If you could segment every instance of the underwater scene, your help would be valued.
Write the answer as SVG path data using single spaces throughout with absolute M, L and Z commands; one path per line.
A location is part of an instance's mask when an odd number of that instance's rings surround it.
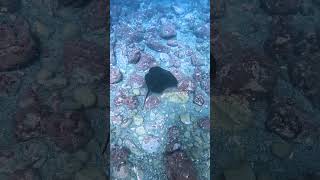
M 320 103 L 319 96 L 320 88 L 319 84 L 320 74 L 320 30 L 319 26 L 320 0 L 214 0 L 212 4 L 212 47 L 213 55 L 216 60 L 217 72 L 212 84 L 212 123 L 211 130 L 212 134 L 213 168 L 214 180 L 316 180 L 320 179 Z
M 210 0 L 186 1 L 167 0 L 163 1 L 153 0 L 125 1 L 111 0 L 110 5 L 110 174 L 111 179 L 159 180 L 188 179 L 210 179 L 210 33 Z

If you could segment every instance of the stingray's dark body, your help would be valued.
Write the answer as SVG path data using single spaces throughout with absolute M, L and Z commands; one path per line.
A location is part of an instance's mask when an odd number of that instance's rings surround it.
M 178 85 L 178 81 L 177 80 L 170 71 L 165 70 L 157 66 L 149 69 L 149 71 L 145 76 L 145 80 L 148 90 L 148 92 L 145 98 L 145 101 L 149 94 L 150 93 L 161 93 L 166 89 L 171 87 L 175 87 Z

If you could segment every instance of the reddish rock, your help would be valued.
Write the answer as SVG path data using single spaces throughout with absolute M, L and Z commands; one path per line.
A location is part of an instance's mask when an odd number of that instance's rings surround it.
M 105 78 L 106 74 L 106 70 L 107 64 L 106 60 L 104 57 L 104 48 L 93 42 L 88 41 L 78 39 L 80 40 L 72 40 L 64 42 L 64 52 L 63 56 L 64 60 L 64 69 L 67 76 L 73 78 L 73 80 L 79 83 L 88 83 L 101 80 Z
M 146 45 L 151 49 L 157 52 L 161 52 L 165 53 L 169 52 L 169 51 L 168 47 L 162 44 L 158 41 L 154 39 L 149 39 L 147 40 L 146 41 Z
M 199 127 L 204 130 L 210 130 L 210 123 L 211 125 L 209 117 L 205 117 L 200 119 L 199 118 L 198 123 Z
M 107 21 L 107 9 L 109 8 L 109 4 L 106 1 L 102 0 L 92 0 L 92 2 L 87 6 L 82 14 L 82 18 L 83 20 L 87 25 L 88 30 L 95 30 L 103 28 L 105 28 L 107 24 L 106 19 Z
M 162 25 L 160 31 L 160 37 L 164 38 L 165 39 L 169 39 L 175 37 L 177 33 L 174 25 L 172 24 L 164 24 L 166 25 Z
M 278 71 L 272 60 L 263 55 L 249 49 L 247 50 L 242 50 L 237 59 L 237 61 L 231 62 L 218 66 L 217 73 L 220 76 L 217 76 L 214 86 L 215 88 L 215 92 L 225 94 L 238 94 L 245 95 L 248 99 L 264 98 L 270 95 L 275 84 L 277 79 Z M 209 78 L 207 81 L 209 82 Z
M 157 65 L 156 60 L 152 56 L 148 54 L 142 53 L 141 56 L 140 60 L 137 64 L 137 69 L 140 70 L 146 70 Z
M 192 82 L 194 81 L 188 78 L 187 78 L 185 79 L 184 79 L 180 81 L 179 81 L 178 85 L 178 89 L 182 91 L 193 92 L 195 91 L 196 86 L 194 82 Z
M 168 180 L 197 180 L 197 174 L 192 162 L 187 156 L 186 153 L 180 150 L 176 151 L 172 152 L 174 153 L 169 153 L 165 158 L 165 162 L 166 172 Z
M 193 102 L 193 103 L 199 105 L 197 106 L 202 106 L 204 103 L 205 102 L 204 97 L 202 94 L 198 93 L 196 93 L 195 95 L 194 93 Z
M 15 95 L 19 88 L 20 88 L 21 82 L 22 74 L 18 73 L 0 73 L 0 88 L 1 86 L 0 92 L 0 96 L 8 96 Z
M 129 51 L 127 53 L 128 62 L 132 64 L 135 64 L 140 60 L 141 54 L 140 50 L 136 48 L 132 48 L 134 49 L 129 49 Z
M 202 68 L 197 67 L 194 69 L 193 78 L 194 80 L 198 82 L 199 82 L 203 79 L 203 75 L 206 74 L 200 69 Z
M 119 83 L 122 79 L 122 74 L 119 68 L 115 67 L 111 67 L 110 70 L 110 84 L 114 84 Z
M 56 113 L 49 116 L 45 123 L 45 131 L 48 136 L 55 142 L 57 146 L 68 152 L 74 152 L 85 146 L 92 137 L 92 130 L 89 123 L 86 118 L 84 113 L 78 112 L 68 112 L 66 113 Z
M 138 88 L 142 87 L 145 83 L 144 77 L 138 74 L 134 73 L 130 75 L 129 76 L 129 80 L 126 82 L 133 88 Z
M 208 23 L 206 24 L 199 26 L 201 27 L 196 28 L 194 33 L 196 37 L 201 38 L 209 38 L 210 36 L 210 24 Z
M 7 20 L 0 23 L 0 50 L 1 48 L 0 57 L 0 71 L 4 71 L 13 69 L 21 67 L 28 64 L 37 57 L 37 48 L 36 43 L 33 38 L 29 29 L 29 25 L 25 20 L 20 17 L 16 17 Z
M 22 170 L 18 170 L 9 175 L 8 180 L 39 180 L 41 179 L 40 175 L 38 171 L 34 169 L 24 169 Z
M 114 100 L 114 104 L 117 106 L 125 105 L 130 109 L 134 109 L 138 107 L 139 103 L 138 98 L 135 96 L 128 96 L 123 93 L 119 92 L 121 93 L 117 95 Z
M 116 167 L 121 164 L 126 163 L 128 159 L 130 154 L 130 150 L 128 148 L 124 147 L 115 146 L 111 148 L 110 152 L 111 156 L 110 155 L 111 159 L 111 162 L 112 166 Z
M 147 109 L 152 109 L 156 107 L 160 104 L 160 100 L 159 97 L 155 96 L 150 96 L 146 99 L 145 106 Z

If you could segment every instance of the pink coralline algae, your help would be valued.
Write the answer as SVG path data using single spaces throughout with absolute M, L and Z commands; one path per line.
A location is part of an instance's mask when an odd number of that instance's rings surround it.
M 188 78 L 181 80 L 178 84 L 178 89 L 182 91 L 193 92 L 195 91 L 196 86 L 194 82 L 190 79 L 186 79 Z
M 119 68 L 113 67 L 111 67 L 110 70 L 110 84 L 115 84 L 121 81 L 122 79 L 122 74 Z
M 130 75 L 129 74 L 129 79 L 127 83 L 133 88 L 141 88 L 145 83 L 144 77 L 141 75 L 134 73 Z
M 146 100 L 145 106 L 147 109 L 151 109 L 156 107 L 160 104 L 160 100 L 159 97 L 155 96 L 149 96 Z
M 33 38 L 29 29 L 28 23 L 18 16 L 13 19 L 15 20 L 11 19 L 5 22 L 0 22 L 0 50 L 1 48 L 0 57 L 0 71 L 4 71 L 21 67 L 29 63 L 36 57 L 37 53 L 37 48 L 36 43 Z
M 140 60 L 137 64 L 137 69 L 140 70 L 146 70 L 157 65 L 156 62 L 156 60 L 152 56 L 148 54 L 142 53 L 141 56 Z
M 114 100 L 114 104 L 117 106 L 125 105 L 130 109 L 136 109 L 138 107 L 139 103 L 138 98 L 135 96 L 128 96 L 123 93 L 120 93 L 120 94 L 116 96 Z

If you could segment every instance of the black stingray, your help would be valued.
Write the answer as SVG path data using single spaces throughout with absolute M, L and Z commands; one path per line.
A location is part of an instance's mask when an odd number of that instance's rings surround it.
M 147 94 L 145 98 L 144 103 L 145 105 L 145 102 L 150 93 L 161 93 L 166 89 L 172 87 L 177 87 L 178 83 L 177 79 L 174 76 L 171 72 L 157 66 L 149 69 L 149 71 L 145 76 L 145 80 L 148 90 Z

